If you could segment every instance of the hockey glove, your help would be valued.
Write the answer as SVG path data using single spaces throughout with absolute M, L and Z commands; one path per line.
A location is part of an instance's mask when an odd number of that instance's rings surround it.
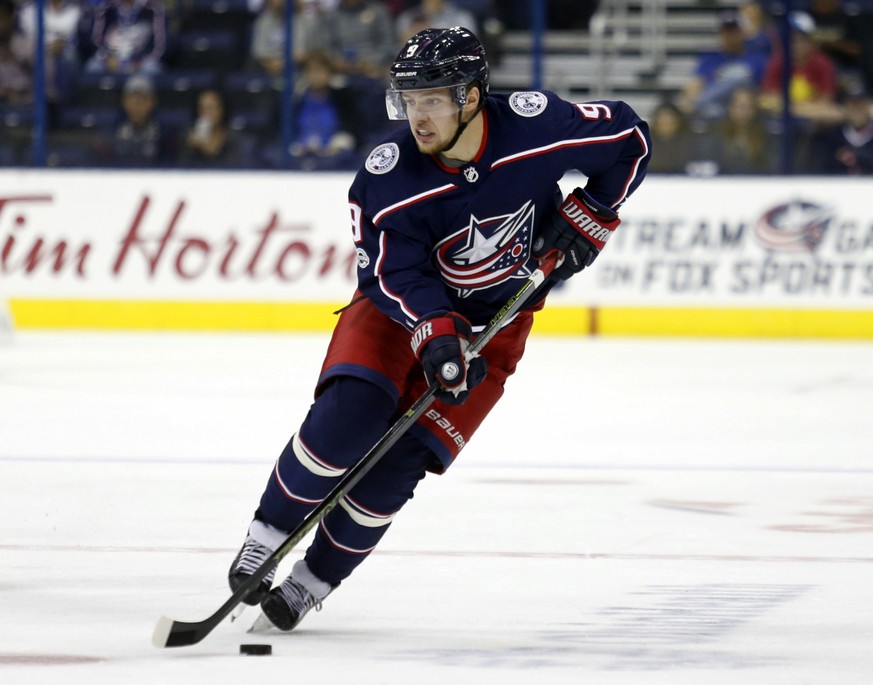
M 478 356 L 466 361 L 465 353 L 470 344 L 472 333 L 471 325 L 466 318 L 454 312 L 440 312 L 425 317 L 418 321 L 412 335 L 411 344 L 415 356 L 422 364 L 428 383 L 436 381 L 446 390 L 439 395 L 440 400 L 448 404 L 458 405 L 464 403 L 469 396 L 469 392 L 485 378 L 488 367 L 485 359 Z
M 557 278 L 565 280 L 592 264 L 612 234 L 621 222 L 616 212 L 592 199 L 583 188 L 577 188 L 568 195 L 556 213 L 545 221 L 534 244 L 533 257 L 541 257 L 551 250 L 556 248 L 564 254 L 564 260 L 553 272 Z

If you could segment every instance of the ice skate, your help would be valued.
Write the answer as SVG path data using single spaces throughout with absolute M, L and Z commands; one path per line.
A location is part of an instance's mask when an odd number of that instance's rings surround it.
M 291 573 L 282 584 L 272 590 L 261 603 L 262 614 L 256 621 L 252 629 L 253 632 L 260 632 L 271 627 L 284 631 L 289 631 L 296 627 L 308 612 L 313 608 L 320 611 L 323 599 L 334 589 L 330 584 L 316 577 L 309 568 L 304 559 L 295 563 Z
M 256 519 L 250 526 L 243 545 L 233 562 L 228 573 L 228 580 L 230 588 L 234 591 L 262 566 L 262 565 L 286 538 L 287 534 L 261 521 Z M 268 595 L 276 572 L 275 566 L 269 573 L 242 601 L 251 606 L 255 606 L 261 603 Z

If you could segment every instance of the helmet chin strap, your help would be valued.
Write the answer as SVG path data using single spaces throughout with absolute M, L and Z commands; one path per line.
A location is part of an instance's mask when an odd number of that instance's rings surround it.
M 470 122 L 477 116 L 484 106 L 484 98 L 480 97 L 480 101 L 476 108 L 476 109 L 467 121 L 462 121 L 463 112 L 463 108 L 459 109 L 457 120 L 457 126 L 455 134 L 451 139 L 439 152 L 444 153 L 452 149 L 457 143 L 460 137 Z

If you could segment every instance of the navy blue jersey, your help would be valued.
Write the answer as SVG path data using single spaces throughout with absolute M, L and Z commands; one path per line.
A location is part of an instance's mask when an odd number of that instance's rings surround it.
M 616 210 L 641 182 L 645 174 L 650 146 L 646 124 L 623 102 L 568 103 L 549 91 L 490 95 L 483 110 L 484 130 L 482 145 L 473 161 L 449 169 L 437 156 L 420 153 L 411 132 L 405 128 L 374 149 L 353 182 L 349 194 L 355 242 L 357 247 L 359 288 L 385 314 L 410 329 L 423 316 L 442 311 L 457 311 L 477 326 L 485 325 L 537 266 L 530 249 L 542 220 L 554 213 L 562 195 L 557 182 L 571 169 L 588 176 L 586 191 L 599 202 Z

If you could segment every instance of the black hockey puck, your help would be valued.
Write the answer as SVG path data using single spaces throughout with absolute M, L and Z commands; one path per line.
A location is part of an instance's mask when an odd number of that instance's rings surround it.
M 268 644 L 240 644 L 240 655 L 250 655 L 259 656 L 272 654 L 272 646 Z

